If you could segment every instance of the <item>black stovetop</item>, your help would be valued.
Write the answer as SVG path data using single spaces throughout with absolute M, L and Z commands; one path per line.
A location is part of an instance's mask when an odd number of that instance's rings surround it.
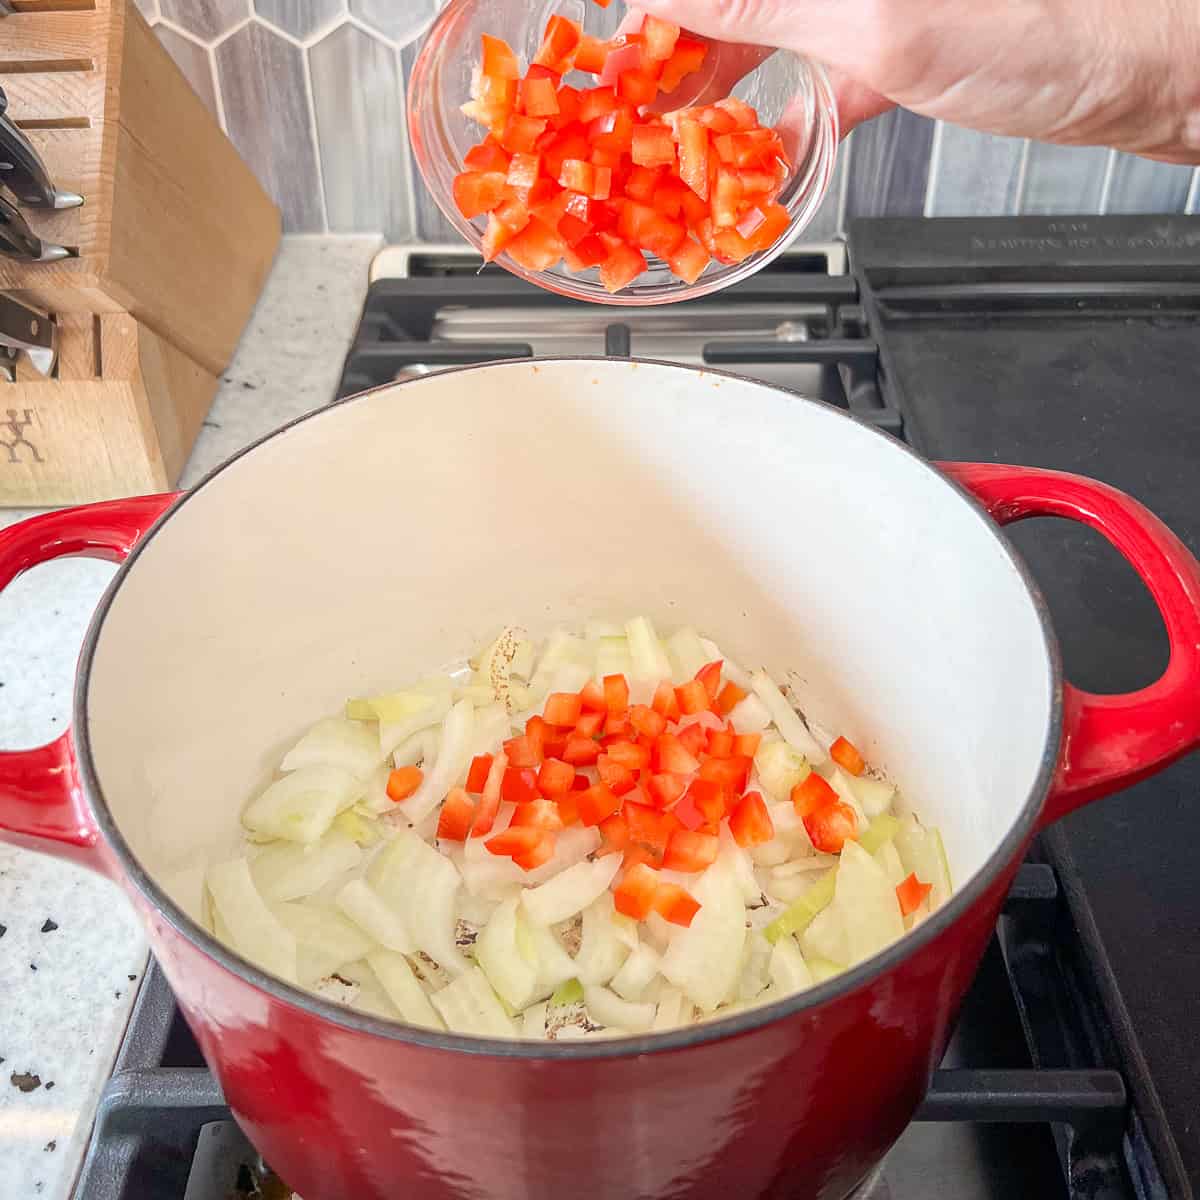
M 743 285 L 686 308 L 692 344 L 680 357 L 791 385 L 844 407 L 906 439 L 929 457 L 1018 462 L 1090 473 L 1138 496 L 1200 553 L 1200 217 L 856 221 L 850 235 L 852 274 L 829 277 L 821 253 L 789 255 Z M 1158 777 L 1079 812 L 1042 837 L 1020 875 L 928 1100 L 866 1195 L 871 1200 L 1043 1198 L 1090 1200 L 1200 1196 L 1200 1073 L 1195 1069 L 1194 996 L 1200 993 L 1200 893 L 1193 864 L 1200 826 L 1200 756 L 1191 756 Z M 157 969 L 148 975 L 113 1080 L 106 1091 L 76 1196 L 88 1200 L 201 1200 L 254 1195 L 259 1164 L 229 1116 Z M 410 277 L 373 283 L 338 395 L 348 395 L 410 370 L 535 353 L 550 324 L 596 344 L 578 352 L 662 356 L 663 338 L 679 328 L 678 309 L 621 316 L 551 297 L 491 266 L 477 279 L 478 260 L 465 253 L 416 255 Z M 1101 539 L 1072 524 L 1038 520 L 1009 529 L 1050 602 L 1070 679 L 1092 691 L 1127 691 L 1158 675 L 1167 657 L 1162 623 L 1134 574 Z

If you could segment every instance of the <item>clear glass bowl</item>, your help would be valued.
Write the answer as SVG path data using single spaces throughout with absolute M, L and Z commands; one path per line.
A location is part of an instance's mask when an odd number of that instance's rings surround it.
M 748 277 L 778 256 L 815 215 L 830 185 L 838 145 L 837 106 L 822 67 L 792 53 L 780 50 L 761 62 L 734 88 L 734 94 L 756 107 L 762 125 L 785 125 L 785 143 L 795 168 L 778 197 L 792 217 L 788 230 L 772 247 L 731 266 L 713 261 L 693 285 L 680 280 L 657 258 L 649 257 L 649 270 L 617 294 L 607 293 L 594 269 L 574 274 L 561 265 L 544 271 L 529 271 L 502 254 L 497 261 L 513 274 L 563 296 L 610 305 L 640 306 L 670 303 L 710 294 Z M 576 20 L 593 36 L 610 37 L 624 7 L 616 2 L 605 10 L 589 0 L 451 0 L 432 27 L 412 71 L 408 95 L 409 130 L 416 161 L 428 189 L 452 225 L 479 250 L 487 219 L 465 220 L 453 201 L 452 184 L 467 152 L 486 132 L 459 111 L 469 99 L 473 70 L 479 60 L 482 33 L 504 38 L 527 64 L 536 51 L 549 16 L 557 12 Z M 747 47 L 714 48 L 702 70 L 706 77 L 717 73 L 720 53 L 753 54 Z M 595 86 L 592 76 L 567 75 L 573 85 Z

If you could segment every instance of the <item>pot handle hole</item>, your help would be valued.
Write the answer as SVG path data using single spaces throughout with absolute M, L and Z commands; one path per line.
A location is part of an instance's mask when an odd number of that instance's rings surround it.
M 1030 517 L 1053 516 L 1082 522 L 1104 535 L 1139 574 L 1159 609 L 1169 638 L 1170 659 L 1162 677 L 1143 689 L 1125 694 L 1097 695 L 1063 683 L 1063 738 L 1055 774 L 1041 817 L 1043 827 L 1092 800 L 1124 788 L 1166 766 L 1200 743 L 1200 563 L 1161 521 L 1133 498 L 1103 483 L 1063 472 L 994 464 L 940 463 L 939 468 L 980 500 L 994 520 L 1001 526 Z
M 31 750 L 0 752 L 0 840 L 92 864 L 99 834 L 80 781 L 70 730 L 48 744 Z M 0 530 L 0 592 L 22 572 L 55 558 L 77 556 L 120 562 L 176 498 L 174 493 L 95 503 L 42 514 Z

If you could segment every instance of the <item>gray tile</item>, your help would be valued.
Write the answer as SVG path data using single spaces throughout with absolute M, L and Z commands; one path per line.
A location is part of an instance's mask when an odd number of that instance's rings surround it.
M 160 0 L 161 15 L 204 40 L 210 41 L 226 33 L 250 15 L 249 6 L 250 0 Z
M 1200 215 L 1200 167 L 1196 167 L 1193 172 L 1193 176 L 1187 209 L 1187 213 Z
M 282 210 L 285 231 L 314 233 L 324 227 L 316 153 L 309 117 L 302 56 L 303 51 L 263 25 L 253 22 L 240 29 L 217 48 L 216 55 L 228 133 L 244 159 Z
M 943 122 L 932 162 L 932 176 L 926 210 L 929 216 L 1009 215 L 1016 212 L 1025 140 L 980 133 Z
M 1191 167 L 1160 163 L 1123 153 L 1116 156 L 1105 211 L 1112 213 L 1182 213 L 1187 203 L 1193 174 Z
M 426 188 L 417 165 L 414 160 L 410 167 L 415 203 L 415 236 L 422 241 L 446 242 L 453 245 L 465 244 L 462 237 L 446 219 Z M 423 37 L 403 48 L 400 55 L 406 92 L 412 69 L 424 40 Z
M 896 109 L 855 129 L 848 170 L 847 214 L 849 218 L 887 215 L 894 216 L 922 216 L 924 211 L 930 164 L 930 154 L 935 123 L 930 119 L 902 109 Z
M 844 178 L 851 145 L 847 142 L 841 145 L 835 162 L 834 172 L 828 189 L 822 203 L 809 226 L 801 232 L 798 239 L 800 243 L 807 241 L 830 241 L 838 235 L 841 215 L 841 207 L 844 189 Z
M 299 39 L 307 38 L 346 12 L 346 0 L 254 0 L 255 13 Z
M 308 51 L 329 229 L 336 232 L 370 232 L 382 230 L 389 240 L 400 241 L 413 237 L 409 195 L 407 139 L 400 73 L 395 51 L 353 25 L 342 25 Z
M 1099 212 L 1109 160 L 1110 152 L 1102 147 L 1070 147 L 1032 141 L 1029 147 L 1020 212 L 1043 215 Z
M 405 45 L 424 33 L 445 0 L 349 0 L 351 12 L 366 24 L 400 45 Z
M 161 24 L 155 27 L 155 34 L 182 71 L 195 92 L 214 116 L 218 116 L 218 112 L 209 50 Z

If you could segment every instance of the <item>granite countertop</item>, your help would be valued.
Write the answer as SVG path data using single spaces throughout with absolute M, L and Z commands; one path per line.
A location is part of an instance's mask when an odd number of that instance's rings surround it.
M 99 1092 L 109 1075 L 147 960 L 147 946 L 128 904 L 116 886 L 78 867 L 0 844 L 0 1197 L 68 1198 L 85 1151 Z M 187 487 L 245 444 L 333 398 L 345 353 L 358 322 L 371 259 L 381 244 L 377 237 L 286 237 L 264 292 L 241 341 L 180 483 Z M 91 614 L 115 567 L 89 560 L 63 560 L 40 567 L 18 580 L 0 596 L 0 749 L 17 749 L 45 743 L 68 724 L 74 665 Z M 0 510 L 0 528 L 31 514 L 15 510 Z

